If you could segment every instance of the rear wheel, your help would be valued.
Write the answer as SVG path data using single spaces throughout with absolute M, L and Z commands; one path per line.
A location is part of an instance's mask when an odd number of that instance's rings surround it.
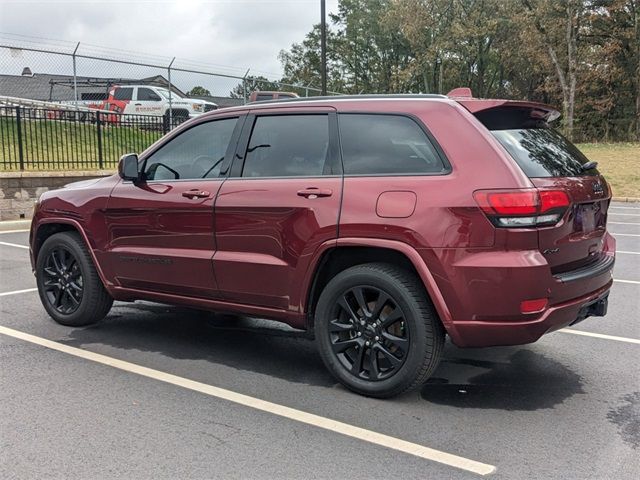
M 113 302 L 112 298 L 105 289 L 99 277 L 87 248 L 78 234 L 71 232 L 62 232 L 51 236 L 45 241 L 38 254 L 36 265 L 36 277 L 39 294 L 42 302 L 49 315 L 58 323 L 69 326 L 83 326 L 98 322 L 109 312 Z
M 390 397 L 422 385 L 436 368 L 440 359 L 444 343 L 444 331 L 420 280 L 412 273 L 388 264 L 366 264 L 350 268 L 340 273 L 327 284 L 318 301 L 315 318 L 315 334 L 323 360 L 330 371 L 346 387 L 358 393 L 379 398 Z

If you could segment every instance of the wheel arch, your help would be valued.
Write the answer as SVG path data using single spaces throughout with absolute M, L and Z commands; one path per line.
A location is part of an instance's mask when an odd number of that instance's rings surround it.
M 451 316 L 446 304 L 433 276 L 422 258 L 416 250 L 406 243 L 392 240 L 361 238 L 341 238 L 328 245 L 319 253 L 310 277 L 307 283 L 307 294 L 305 306 L 307 329 L 312 329 L 316 304 L 323 289 L 331 278 L 341 271 L 356 265 L 375 262 L 384 262 L 393 264 L 411 271 L 420 278 L 445 328 L 451 322 Z
M 81 239 L 85 244 L 90 254 L 97 272 L 105 288 L 109 285 L 99 264 L 91 243 L 85 231 L 79 222 L 75 220 L 66 218 L 47 218 L 40 221 L 34 230 L 33 237 L 31 241 L 31 246 L 32 264 L 35 270 L 35 267 L 40 249 L 46 240 L 56 233 L 65 232 L 74 232 L 80 235 Z

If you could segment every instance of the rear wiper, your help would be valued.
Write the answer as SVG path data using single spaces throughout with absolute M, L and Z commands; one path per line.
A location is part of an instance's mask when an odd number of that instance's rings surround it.
M 585 171 L 593 169 L 597 168 L 598 162 L 594 161 L 589 161 L 581 165 L 582 172 L 583 171 Z

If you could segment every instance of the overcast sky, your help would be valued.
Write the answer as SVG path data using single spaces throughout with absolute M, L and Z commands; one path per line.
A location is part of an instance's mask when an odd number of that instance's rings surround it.
M 0 32 L 91 44 L 95 45 L 169 57 L 195 60 L 221 66 L 232 67 L 234 72 L 243 72 L 248 68 L 272 78 L 279 76 L 282 72 L 277 57 L 280 50 L 289 48 L 293 42 L 300 42 L 320 17 L 320 0 L 221 0 L 199 1 L 194 0 L 166 1 L 87 1 L 66 2 L 58 1 L 0 0 Z M 327 0 L 327 11 L 335 11 L 339 0 Z M 0 70 L 4 67 L 0 58 Z M 0 41 L 7 39 L 0 35 Z

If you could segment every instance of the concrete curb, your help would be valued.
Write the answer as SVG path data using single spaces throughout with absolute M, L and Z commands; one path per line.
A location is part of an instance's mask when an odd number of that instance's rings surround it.
M 30 228 L 31 220 L 29 219 L 22 220 L 16 220 L 0 221 L 0 232 L 6 231 L 19 230 L 27 230 Z
M 612 197 L 612 201 L 621 202 L 640 202 L 640 198 L 632 197 Z

